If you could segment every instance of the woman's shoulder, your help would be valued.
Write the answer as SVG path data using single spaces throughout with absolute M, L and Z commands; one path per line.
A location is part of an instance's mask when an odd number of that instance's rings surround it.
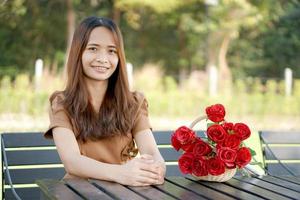
M 134 135 L 140 131 L 142 130 L 151 129 L 151 127 L 148 116 L 148 102 L 146 99 L 144 94 L 140 92 L 134 92 L 133 94 L 135 99 L 136 99 L 137 104 L 136 114 L 134 120 L 134 124 L 132 130 L 132 134 Z
M 133 91 L 133 96 L 135 100 L 137 106 L 137 110 L 139 111 L 143 110 L 147 110 L 148 108 L 148 102 L 145 96 L 142 92 L 136 91 L 134 93 Z
M 135 92 L 132 92 L 133 97 L 135 101 L 139 104 L 143 103 L 146 99 L 145 96 L 142 92 L 138 91 L 133 91 Z
M 63 91 L 55 91 L 50 97 L 49 99 L 52 111 L 56 111 L 59 110 L 64 109 L 63 102 L 65 98 Z

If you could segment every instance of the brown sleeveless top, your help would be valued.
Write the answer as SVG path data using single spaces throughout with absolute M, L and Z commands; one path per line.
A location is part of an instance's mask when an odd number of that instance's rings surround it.
M 151 127 L 148 116 L 148 105 L 147 101 L 144 96 L 140 93 L 134 93 L 135 98 L 139 104 L 137 113 L 135 117 L 134 124 L 127 136 L 115 136 L 95 141 L 88 140 L 84 142 L 77 140 L 80 150 L 81 154 L 101 162 L 109 163 L 114 164 L 121 164 L 132 158 L 136 156 L 138 152 L 135 146 L 134 139 L 135 134 L 140 131 L 148 129 L 151 129 Z M 67 113 L 63 106 L 58 103 L 64 95 L 58 95 L 51 103 L 51 107 L 49 111 L 49 116 L 50 122 L 49 129 L 44 133 L 44 137 L 52 139 L 53 138 L 52 133 L 53 128 L 58 127 L 63 127 L 72 130 L 75 135 L 75 138 L 79 134 L 75 127 L 74 121 Z M 68 175 L 64 178 L 71 177 L 71 176 Z

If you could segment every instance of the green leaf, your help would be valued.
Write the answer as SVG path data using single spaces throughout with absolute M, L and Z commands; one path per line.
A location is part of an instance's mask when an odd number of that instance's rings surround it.
M 207 128 L 208 128 L 213 125 L 217 123 L 210 122 L 208 123 L 207 124 Z
M 252 157 L 256 155 L 256 152 L 252 149 L 248 147 L 250 151 Z

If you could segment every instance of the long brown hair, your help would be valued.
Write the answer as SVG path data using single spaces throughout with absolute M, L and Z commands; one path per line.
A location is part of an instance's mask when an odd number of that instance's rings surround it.
M 137 103 L 129 89 L 126 71 L 126 63 L 122 36 L 120 31 L 116 24 L 111 20 L 106 18 L 92 17 L 88 17 L 82 21 L 75 31 L 73 38 L 67 63 L 67 82 L 65 90 L 62 92 L 64 97 L 62 103 L 67 112 L 72 118 L 79 133 L 79 139 L 85 141 L 88 139 L 95 140 L 115 135 L 125 135 L 129 132 L 133 124 L 134 117 L 136 113 Z M 99 111 L 95 111 L 91 103 L 91 97 L 88 91 L 83 77 L 82 54 L 88 42 L 91 31 L 95 28 L 101 26 L 108 28 L 112 32 L 116 42 L 119 61 L 116 69 L 108 81 L 108 87 Z M 54 98 L 55 94 L 50 98 L 50 100 Z

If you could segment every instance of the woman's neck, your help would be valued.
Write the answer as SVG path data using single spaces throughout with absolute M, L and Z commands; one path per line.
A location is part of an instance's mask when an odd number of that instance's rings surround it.
M 99 110 L 105 95 L 107 88 L 108 84 L 108 80 L 103 81 L 99 81 L 89 80 L 86 79 L 86 83 L 88 91 L 91 96 L 91 102 L 95 110 L 96 111 L 98 112 Z

